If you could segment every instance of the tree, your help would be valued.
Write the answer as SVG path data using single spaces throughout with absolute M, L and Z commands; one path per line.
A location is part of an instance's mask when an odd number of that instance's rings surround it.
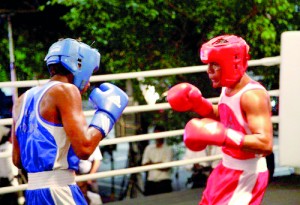
M 198 51 L 201 44 L 214 36 L 226 33 L 233 33 L 241 36 L 247 40 L 251 47 L 251 54 L 253 58 L 259 58 L 269 56 L 279 55 L 280 43 L 280 35 L 284 30 L 298 30 L 299 15 L 295 10 L 295 2 L 286 0 L 258 0 L 246 1 L 232 0 L 228 1 L 190 0 L 183 1 L 179 0 L 159 0 L 137 1 L 129 0 L 125 1 L 115 0 L 70 0 L 66 1 L 58 0 L 26 0 L 22 4 L 15 0 L 5 0 L 6 4 L 0 5 L 15 12 L 12 18 L 13 22 L 17 75 L 19 80 L 42 78 L 46 78 L 45 69 L 43 58 L 50 44 L 59 38 L 66 37 L 80 38 L 85 42 L 89 43 L 98 48 L 102 55 L 100 73 L 116 73 L 189 66 L 200 64 Z M 6 54 L 1 57 L 1 80 L 8 80 L 9 75 L 8 64 L 8 49 L 5 19 L 2 18 L 1 24 L 1 53 Z M 150 83 L 157 87 L 160 93 L 179 80 L 173 77 L 166 79 L 146 79 L 146 83 Z M 182 80 L 191 80 L 201 88 L 204 87 L 208 94 L 213 91 L 207 88 L 198 80 L 193 80 L 193 76 L 180 76 Z M 140 92 L 135 96 L 139 101 Z M 21 13 L 20 9 L 30 11 Z
M 99 50 L 102 55 L 100 73 L 114 73 L 129 72 L 198 65 L 201 64 L 199 58 L 199 48 L 202 43 L 217 35 L 230 33 L 240 35 L 250 44 L 252 59 L 278 55 L 280 51 L 280 36 L 283 31 L 298 29 L 299 14 L 294 9 L 294 2 L 286 0 L 260 0 L 244 1 L 236 0 L 224 1 L 218 0 L 214 1 L 206 0 L 150 0 L 146 1 L 134 0 L 123 1 L 119 0 L 71 0 L 67 1 L 54 0 L 47 6 L 56 5 L 62 5 L 70 9 L 62 18 L 73 31 L 81 37 L 84 42 L 93 43 Z M 171 86 L 179 82 L 189 82 L 198 86 L 206 97 L 218 96 L 218 92 L 212 89 L 206 73 L 188 75 L 174 76 L 159 78 L 147 78 L 143 83 L 154 85 L 160 94 L 164 92 Z M 264 80 L 267 87 L 274 88 L 278 87 L 279 73 L 278 66 L 268 70 L 256 68 L 251 70 L 254 74 L 264 76 Z M 140 102 L 145 103 L 136 80 L 134 84 L 134 98 Z
M 298 28 L 295 18 L 299 19 L 299 15 L 294 10 L 293 2 L 285 0 L 259 0 L 245 1 L 233 0 L 229 1 L 177 0 L 170 1 L 160 0 L 136 1 L 104 0 L 100 2 L 95 0 L 72 0 L 66 1 L 52 0 L 52 5 L 64 5 L 70 10 L 62 17 L 71 29 L 78 32 L 83 41 L 91 43 L 95 41 L 94 45 L 99 48 L 102 55 L 101 65 L 103 73 L 116 73 L 198 65 L 200 64 L 198 50 L 200 45 L 205 41 L 217 35 L 228 33 L 233 33 L 241 36 L 247 40 L 251 47 L 251 55 L 256 58 L 279 55 L 280 47 L 280 34 L 284 31 Z M 157 86 L 162 85 L 164 90 L 178 80 L 173 77 L 167 84 L 157 80 L 149 80 Z
M 13 3 L 10 11 L 19 11 L 19 6 L 29 6 L 35 12 L 27 13 L 16 13 L 12 17 L 15 45 L 15 54 L 18 80 L 29 80 L 39 78 L 49 78 L 43 59 L 50 45 L 56 40 L 63 37 L 81 38 L 83 42 L 91 44 L 99 50 L 102 56 L 99 74 L 120 73 L 200 65 L 199 54 L 199 47 L 207 40 L 217 35 L 230 33 L 240 35 L 250 44 L 252 59 L 279 55 L 280 49 L 280 36 L 283 31 L 298 30 L 300 17 L 298 11 L 294 9 L 297 1 L 291 0 L 250 0 L 246 1 L 234 0 L 151 0 L 144 1 L 138 0 L 67 0 L 24 0 L 22 5 L 19 0 L 5 0 L 6 4 Z M 144 84 L 154 85 L 158 93 L 162 94 L 171 86 L 180 82 L 189 82 L 199 87 L 205 97 L 214 97 L 218 95 L 218 90 L 213 90 L 205 73 L 175 76 L 156 78 L 148 78 L 143 81 Z M 181 129 L 185 123 L 193 114 L 189 113 L 178 114 L 170 110 L 162 113 L 157 112 L 145 113 L 142 117 L 148 125 L 152 123 L 164 122 L 168 130 L 175 129 Z M 0 54 L 0 81 L 9 81 L 9 58 L 8 54 L 7 25 L 5 20 L 2 16 L 0 23 Z M 266 87 L 274 89 L 278 87 L 279 71 L 278 66 L 268 70 L 256 68 L 252 70 L 255 75 L 263 75 Z M 138 80 L 133 80 L 134 99 L 145 105 L 139 86 Z M 165 102 L 164 97 L 160 97 L 159 102 Z M 0 3 L 0 9 L 7 5 Z M 123 86 L 120 82 L 114 82 Z
M 280 35 L 283 31 L 299 29 L 299 14 L 295 10 L 295 2 L 286 0 L 260 0 L 242 1 L 236 0 L 224 1 L 218 0 L 214 1 L 206 0 L 159 0 L 137 1 L 129 0 L 125 1 L 117 0 L 70 0 L 66 1 L 58 0 L 26 0 L 23 4 L 19 4 L 17 0 L 6 0 L 6 4 L 11 3 L 10 10 L 15 12 L 12 18 L 13 25 L 17 74 L 18 80 L 28 80 L 42 78 L 48 78 L 48 72 L 43 59 L 51 43 L 62 37 L 81 38 L 84 42 L 91 44 L 99 50 L 102 56 L 99 74 L 119 73 L 189 66 L 200 65 L 199 54 L 199 48 L 202 43 L 217 35 L 228 33 L 240 35 L 250 44 L 252 59 L 278 55 L 280 50 Z M 147 78 L 142 83 L 154 85 L 159 94 L 163 93 L 171 86 L 180 82 L 189 82 L 198 86 L 206 97 L 213 97 L 218 95 L 218 91 L 211 88 L 210 83 L 205 73 L 165 77 L 157 78 Z M 0 49 L 2 54 L 0 58 L 0 81 L 9 81 L 9 58 L 8 53 L 7 26 L 5 18 L 1 18 L 1 30 Z M 279 71 L 278 66 L 268 70 L 256 68 L 250 70 L 256 75 L 262 75 L 266 86 L 273 89 L 278 88 Z M 133 79 L 134 93 L 134 98 L 142 104 L 146 103 L 140 91 L 138 81 Z M 164 97 L 160 97 L 159 102 L 165 101 Z M 19 9 L 31 11 L 21 13 Z M 123 82 L 116 83 L 124 87 Z
M 48 7 L 42 11 L 38 8 L 47 2 L 47 0 L 26 0 L 22 1 L 14 0 L 2 0 L 0 3 L 0 28 L 0 50 L 1 54 L 0 59 L 0 81 L 10 81 L 10 75 L 9 65 L 10 61 L 9 55 L 8 28 L 8 16 L 10 17 L 12 24 L 12 29 L 14 49 L 15 65 L 17 72 L 17 79 L 22 80 L 45 79 L 49 77 L 44 61 L 44 58 L 49 47 L 54 41 L 61 37 L 68 36 L 70 32 L 70 30 L 63 21 L 59 20 L 60 16 L 66 13 L 66 8 L 63 6 L 54 6 Z

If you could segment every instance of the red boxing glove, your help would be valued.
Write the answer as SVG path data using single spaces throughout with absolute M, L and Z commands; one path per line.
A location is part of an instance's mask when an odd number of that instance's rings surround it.
M 223 124 L 217 121 L 207 118 L 200 119 L 194 118 L 187 123 L 185 127 L 184 134 L 184 142 L 187 147 L 192 150 L 196 151 L 200 151 L 200 147 L 201 148 L 207 145 L 211 145 L 224 146 L 239 149 L 243 146 L 244 134 L 240 132 L 236 131 L 232 129 L 225 128 Z
M 167 96 L 167 100 L 172 108 L 174 110 L 179 112 L 192 111 L 196 112 L 197 113 L 202 116 L 206 116 L 213 111 L 212 103 L 207 100 L 207 99 L 203 98 L 201 93 L 199 89 L 192 85 L 188 83 L 181 83 L 172 87 L 168 92 Z

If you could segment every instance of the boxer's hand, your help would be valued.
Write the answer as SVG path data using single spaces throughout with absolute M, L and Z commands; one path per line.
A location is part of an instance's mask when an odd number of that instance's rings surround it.
M 89 98 L 93 103 L 96 107 L 96 111 L 90 125 L 94 127 L 100 131 L 104 137 L 108 134 L 117 120 L 118 120 L 128 103 L 128 97 L 126 93 L 116 86 L 112 84 L 108 83 L 102 83 L 99 87 L 94 89 L 90 94 Z
M 199 89 L 192 85 L 188 83 L 181 83 L 172 87 L 168 92 L 167 96 L 167 100 L 172 108 L 174 110 L 179 112 L 192 111 L 196 112 L 197 113 L 202 116 L 206 116 L 210 113 L 211 113 L 213 109 L 212 104 L 207 99 L 203 98 L 201 93 Z
M 197 151 L 201 151 L 199 150 L 207 145 L 212 145 L 223 146 L 240 149 L 243 144 L 244 134 L 234 130 L 225 128 L 223 124 L 217 121 L 208 118 L 198 119 L 194 118 L 187 123 L 185 127 L 184 134 L 184 142 L 187 147 L 192 150 Z

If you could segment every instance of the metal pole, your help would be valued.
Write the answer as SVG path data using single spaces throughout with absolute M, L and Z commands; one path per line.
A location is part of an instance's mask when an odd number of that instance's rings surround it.
M 12 29 L 11 16 L 9 15 L 7 15 L 8 25 L 8 32 L 9 46 L 10 62 L 10 66 L 11 82 L 15 82 L 16 80 L 15 64 L 14 51 L 13 41 L 12 34 Z M 18 97 L 17 89 L 16 87 L 12 87 L 12 98 L 14 104 L 15 102 Z

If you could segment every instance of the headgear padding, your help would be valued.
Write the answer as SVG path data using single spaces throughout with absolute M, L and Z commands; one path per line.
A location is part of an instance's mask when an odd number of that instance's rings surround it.
M 216 63 L 220 65 L 221 71 L 221 85 L 225 87 L 230 87 L 239 81 L 243 75 L 246 71 L 248 66 L 248 60 L 250 57 L 248 53 L 249 51 L 249 47 L 245 41 L 240 37 L 233 35 L 223 35 L 214 38 L 202 45 L 200 52 L 200 58 L 202 62 L 206 64 L 211 63 Z
M 60 63 L 68 70 L 73 74 L 74 78 L 73 84 L 79 88 L 81 91 L 89 81 L 92 74 L 99 69 L 100 59 L 100 53 L 96 49 L 92 48 L 86 44 L 78 41 L 74 39 L 66 38 L 67 39 L 60 40 L 52 45 L 49 49 L 48 53 L 45 58 L 47 66 L 54 64 Z

